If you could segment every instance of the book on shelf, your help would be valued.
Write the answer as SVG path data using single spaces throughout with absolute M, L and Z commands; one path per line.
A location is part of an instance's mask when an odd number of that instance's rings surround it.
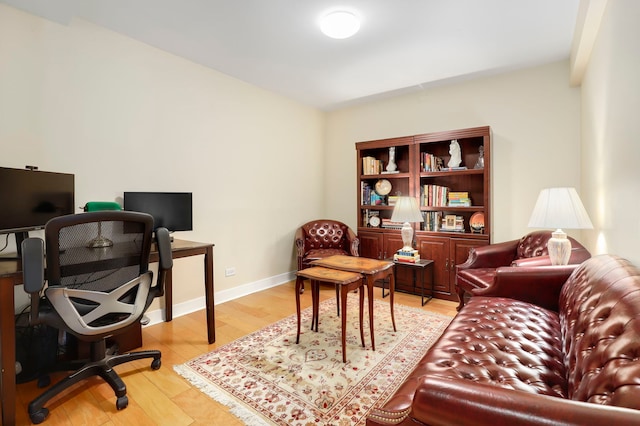
M 422 186 L 421 194 L 422 202 L 422 206 L 446 206 L 448 197 L 449 188 L 441 185 L 426 184 Z
M 392 222 L 391 219 L 387 218 L 382 218 L 381 222 L 381 226 L 382 228 L 391 229 L 402 229 L 403 225 L 403 223 L 397 222 Z
M 444 171 L 454 171 L 463 170 L 467 170 L 467 167 L 465 166 L 459 166 L 455 167 L 445 167 L 439 170 Z
M 443 167 L 443 162 L 442 158 L 438 157 L 426 152 L 421 152 L 421 170 L 424 172 L 429 172 L 440 171 Z
M 395 206 L 399 197 L 400 196 L 394 196 L 391 195 L 387 196 L 387 202 L 389 206 Z
M 398 170 L 394 171 L 385 171 L 387 170 L 383 171 L 382 170 L 381 174 L 395 174 L 400 172 Z
M 377 159 L 372 156 L 366 156 L 362 158 L 363 165 L 362 163 L 362 172 L 364 175 L 381 174 L 382 170 L 383 170 L 382 161 Z
M 448 206 L 453 207 L 470 207 L 472 204 L 468 192 L 456 191 L 450 191 L 448 195 Z

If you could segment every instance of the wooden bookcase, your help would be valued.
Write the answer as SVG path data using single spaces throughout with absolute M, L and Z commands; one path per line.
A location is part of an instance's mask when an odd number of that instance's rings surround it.
M 403 245 L 398 224 L 389 223 L 393 209 L 393 196 L 412 196 L 419 200 L 425 222 L 413 224 L 414 230 L 415 247 L 420 251 L 421 258 L 434 260 L 435 297 L 456 301 L 455 286 L 455 265 L 465 261 L 470 248 L 489 244 L 491 232 L 491 130 L 489 126 L 447 131 L 356 143 L 357 157 L 357 178 L 358 192 L 357 209 L 361 256 L 380 259 L 389 258 Z M 467 192 L 471 202 L 471 206 L 453 207 L 448 205 L 448 200 L 441 205 L 428 202 L 428 186 L 446 188 L 450 192 Z M 428 153 L 440 159 L 445 169 L 450 159 L 449 149 L 452 140 L 456 140 L 461 147 L 461 166 L 467 169 L 425 171 L 425 158 Z M 464 229 L 449 231 L 435 228 L 442 223 L 441 219 L 449 215 L 461 218 Z M 370 194 L 375 192 L 376 183 L 385 178 L 391 185 L 391 192 L 384 196 Z M 474 214 L 484 215 L 484 227 L 481 232 L 471 229 L 470 220 Z M 395 148 L 396 173 L 386 173 L 391 147 Z M 408 287 L 409 277 L 397 276 L 397 289 Z M 481 145 L 483 149 L 484 168 L 474 168 L 479 159 Z M 367 170 L 365 157 L 374 158 L 378 165 Z

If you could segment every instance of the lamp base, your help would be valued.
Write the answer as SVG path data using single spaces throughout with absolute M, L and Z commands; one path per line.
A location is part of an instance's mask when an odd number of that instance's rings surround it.
M 403 244 L 402 251 L 413 251 L 413 235 L 414 231 L 410 223 L 405 221 L 401 229 L 401 233 Z
M 552 233 L 552 238 L 550 238 L 547 245 L 550 258 L 552 265 L 567 265 L 571 254 L 571 243 L 566 234 L 560 229 L 558 229 Z

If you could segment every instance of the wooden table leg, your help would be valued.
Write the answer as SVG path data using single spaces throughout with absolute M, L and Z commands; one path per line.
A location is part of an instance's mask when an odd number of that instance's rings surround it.
M 390 289 L 390 308 L 393 327 L 394 332 L 397 331 L 396 326 L 394 312 L 394 299 L 395 281 L 395 277 L 392 269 L 390 275 L 389 273 Z
M 296 306 L 297 318 L 297 331 L 296 344 L 298 344 L 300 335 L 301 323 L 300 297 L 301 289 L 303 285 L 303 281 L 302 277 L 297 277 L 295 287 Z
M 164 301 L 165 305 L 165 322 L 169 322 L 172 321 L 172 269 L 168 269 L 166 272 L 165 277 Z
M 371 339 L 372 350 L 376 351 L 375 350 L 374 326 L 373 313 L 373 294 L 375 278 L 374 275 L 366 275 L 366 283 L 368 294 L 368 301 L 369 319 Z
M 347 304 L 348 286 L 344 285 L 340 285 L 341 302 L 342 312 L 341 320 L 342 326 L 342 333 L 341 335 L 342 347 L 343 363 L 346 363 L 346 322 L 347 312 L 346 310 Z
M 361 281 L 361 284 L 359 288 L 359 322 L 360 328 L 361 342 L 363 347 L 365 347 L 364 333 L 363 328 L 363 315 L 364 297 L 365 287 Z
M 204 273 L 205 295 L 207 322 L 208 343 L 210 344 L 214 343 L 216 338 L 215 333 L 215 320 L 214 307 L 215 303 L 214 298 L 214 281 L 213 258 L 213 247 L 209 246 L 206 250 L 204 258 Z

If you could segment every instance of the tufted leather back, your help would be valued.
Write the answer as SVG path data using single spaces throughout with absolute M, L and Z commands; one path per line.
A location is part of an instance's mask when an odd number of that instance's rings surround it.
M 575 400 L 640 409 L 640 313 L 640 271 L 628 261 L 612 255 L 602 255 L 591 258 L 578 267 L 564 285 L 560 297 L 560 319 L 567 372 L 568 397 Z
M 301 227 L 304 233 L 305 245 L 306 250 L 317 249 L 339 248 L 349 253 L 349 243 L 346 237 L 348 228 L 346 224 L 333 220 L 317 220 L 305 224 Z
M 548 254 L 547 244 L 549 239 L 551 238 L 551 232 L 547 231 L 536 231 L 523 236 L 519 241 L 517 247 L 517 251 L 515 259 L 529 258 L 534 257 L 544 256 Z

